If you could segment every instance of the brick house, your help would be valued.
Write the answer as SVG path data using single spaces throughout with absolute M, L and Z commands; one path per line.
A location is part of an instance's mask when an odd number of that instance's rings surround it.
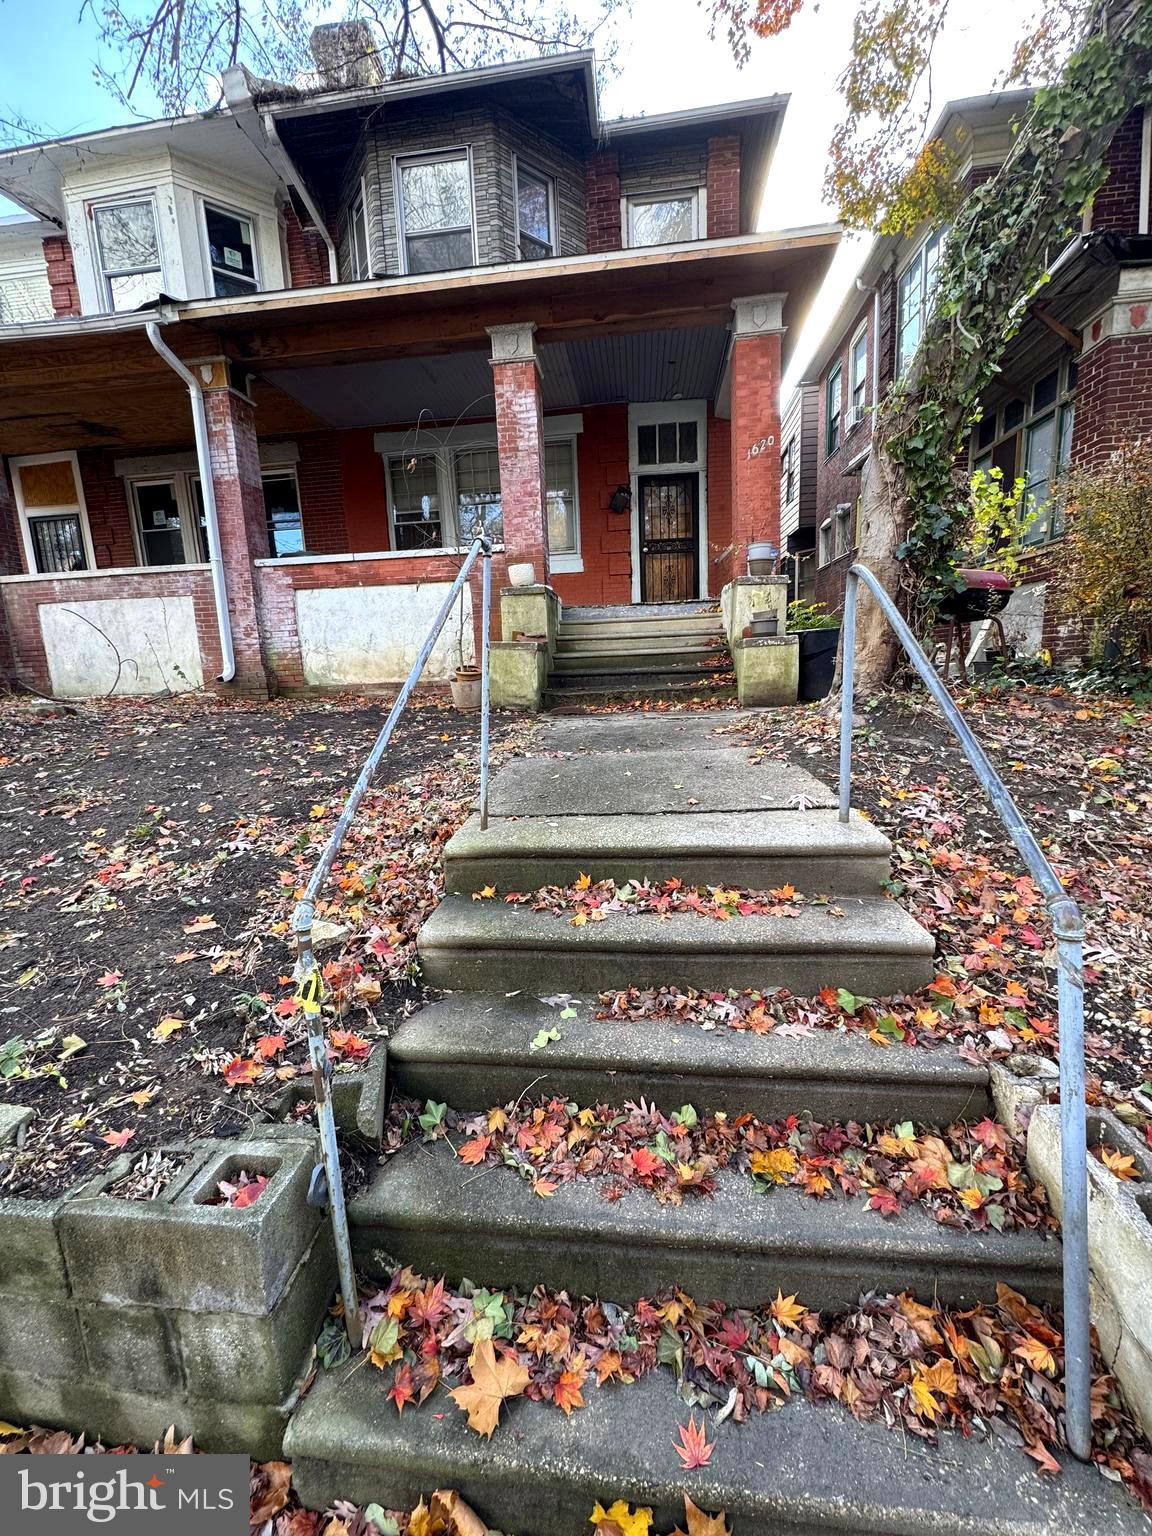
M 78 695 L 216 686 L 250 692 L 392 682 L 404 675 L 473 534 L 483 526 L 495 537 L 499 581 L 508 562 L 530 562 L 566 604 L 627 604 L 715 597 L 743 564 L 748 541 L 780 538 L 778 397 L 782 363 L 835 250 L 836 227 L 759 233 L 764 192 L 786 96 L 602 124 L 592 54 L 581 52 L 430 78 L 385 82 L 363 67 L 352 81 L 325 66 L 315 89 L 284 88 L 229 70 L 221 111 L 60 140 L 0 155 L 0 190 L 29 212 L 0 229 L 0 669 L 41 691 Z M 429 676 L 443 678 L 475 649 L 475 622 L 466 616 L 434 655 Z
M 972 433 L 967 460 L 971 468 L 1001 467 L 1007 484 L 1023 475 L 1037 516 L 1029 531 L 1026 569 L 1004 618 L 1007 638 L 1023 655 L 1046 649 L 1059 659 L 1070 659 L 1082 649 L 1082 636 L 1053 613 L 1046 594 L 1062 531 L 1050 485 L 1066 465 L 1098 465 L 1120 441 L 1152 430 L 1152 241 L 1149 237 L 1149 177 L 1152 112 L 1138 107 L 1124 120 L 1109 149 L 1109 178 L 1085 213 L 1083 229 L 1054 260 L 1047 281 L 1006 352 L 999 379 L 983 400 L 984 416 Z M 803 388 L 815 390 L 818 406 L 808 433 L 809 458 L 815 458 L 816 597 L 834 609 L 842 604 L 845 571 L 855 557 L 860 475 L 871 448 L 872 407 L 914 354 L 931 297 L 942 232 L 925 228 L 909 236 L 874 239 L 856 279 L 806 369 Z M 960 175 L 970 187 L 994 173 L 1010 143 L 1013 122 L 1028 104 L 1028 91 L 1012 91 L 948 104 L 931 133 L 950 145 Z

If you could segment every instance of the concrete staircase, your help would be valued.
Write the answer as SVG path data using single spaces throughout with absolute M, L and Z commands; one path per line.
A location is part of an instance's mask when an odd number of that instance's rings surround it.
M 992 1113 L 987 1073 L 948 1050 L 883 1049 L 834 1032 L 792 1037 L 595 1019 L 595 992 L 623 984 L 814 989 L 829 982 L 868 996 L 919 987 L 933 975 L 932 939 L 884 894 L 888 841 L 862 818 L 841 826 L 828 788 L 782 765 L 753 766 L 742 748 L 717 746 L 716 714 L 553 720 L 542 729 L 538 755 L 507 767 L 494 782 L 490 830 L 468 823 L 446 848 L 447 895 L 420 935 L 424 972 L 449 994 L 405 1023 L 389 1048 L 389 1078 L 398 1093 L 477 1111 L 527 1095 L 618 1105 L 638 1098 L 705 1111 L 942 1123 Z M 355 1363 L 320 1377 L 292 1423 L 286 1446 L 303 1499 L 317 1508 L 340 1496 L 398 1506 L 437 1486 L 456 1487 L 489 1523 L 525 1536 L 579 1536 L 596 1497 L 651 1504 L 663 1530 L 682 1513 L 681 1488 L 705 1508 L 726 1508 L 738 1536 L 928 1536 L 1044 1536 L 1141 1531 L 1144 1522 L 1120 1491 L 1075 1463 L 1055 1485 L 1041 1485 L 1018 1450 L 948 1437 L 937 1452 L 831 1410 L 797 1404 L 723 1432 L 710 1465 L 685 1477 L 670 1448 L 687 1411 L 667 1371 L 625 1388 L 593 1389 L 573 1416 L 518 1399 L 490 1444 L 466 1432 L 462 1414 L 430 1403 L 399 1418 L 370 1371 Z M 964 1305 L 993 1296 L 1001 1280 L 1037 1300 L 1059 1301 L 1060 1244 L 1031 1231 L 980 1235 L 945 1227 L 915 1209 L 889 1224 L 851 1201 L 817 1202 L 790 1188 L 757 1198 L 742 1175 L 722 1173 L 715 1198 L 665 1206 L 637 1190 L 609 1204 L 594 1183 L 564 1183 L 546 1200 L 506 1170 L 465 1167 L 444 1143 L 411 1145 L 388 1163 L 349 1207 L 359 1270 L 382 1277 L 401 1264 L 494 1288 L 547 1286 L 627 1304 L 669 1286 L 751 1307 L 783 1290 L 818 1308 L 848 1309 L 863 1290 L 911 1290 Z M 524 891 L 571 880 L 583 869 L 595 878 L 659 877 L 760 888 L 786 882 L 830 902 L 790 919 L 625 916 L 575 929 L 564 917 L 471 897 L 484 885 Z M 562 1037 L 534 1051 L 532 1037 L 556 1024 Z M 543 997 L 571 993 L 567 1019 Z
M 545 697 L 546 707 L 560 709 L 628 697 L 688 698 L 706 692 L 710 698 L 735 698 L 735 686 L 717 682 L 733 669 L 720 614 L 711 603 L 695 603 L 566 608 L 561 619 Z

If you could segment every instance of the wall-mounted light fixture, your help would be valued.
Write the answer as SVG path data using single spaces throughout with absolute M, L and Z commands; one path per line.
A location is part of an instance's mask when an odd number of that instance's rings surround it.
M 632 495 L 630 488 L 625 485 L 619 485 L 610 500 L 609 505 L 610 511 L 617 514 L 623 514 L 630 511 Z

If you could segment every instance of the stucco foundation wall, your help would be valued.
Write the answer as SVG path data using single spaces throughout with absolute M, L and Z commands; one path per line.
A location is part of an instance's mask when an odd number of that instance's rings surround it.
M 41 693 L 65 697 L 90 697 L 183 692 L 201 688 L 220 671 L 221 659 L 209 569 L 204 565 L 62 575 L 50 578 L 0 577 L 0 607 L 7 622 L 14 658 L 14 680 Z
M 295 595 L 302 673 L 309 686 L 336 686 L 398 682 L 406 677 L 448 591 L 448 584 L 438 584 L 298 590 Z M 471 664 L 474 658 L 470 591 L 465 586 L 460 599 L 431 654 L 423 675 L 425 681 L 449 681 L 463 653 L 463 665 Z

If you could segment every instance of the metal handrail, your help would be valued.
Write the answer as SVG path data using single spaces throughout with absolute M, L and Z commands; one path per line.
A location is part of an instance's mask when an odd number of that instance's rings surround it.
M 480 826 L 487 828 L 488 810 L 490 685 L 489 668 L 492 540 L 482 534 L 473 541 L 465 560 L 450 589 L 352 789 L 300 900 L 294 910 L 291 927 L 296 956 L 294 976 L 306 1021 L 325 1188 L 319 1190 L 316 1173 L 313 1178 L 313 1198 L 328 1205 L 333 1228 L 346 1328 L 354 1349 L 361 1344 L 359 1307 L 329 1084 L 331 1076 L 321 1012 L 322 982 L 313 951 L 312 929 L 317 900 L 359 806 L 374 777 L 390 739 L 477 557 L 483 556 L 481 637 Z
M 1066 1423 L 1068 1447 L 1080 1461 L 1091 1459 L 1091 1354 L 1089 1300 L 1088 1213 L 1084 1027 L 1083 1020 L 1083 918 L 1075 901 L 1068 895 L 989 758 L 972 733 L 932 663 L 875 575 L 862 565 L 853 565 L 847 573 L 843 620 L 843 649 L 839 779 L 839 820 L 847 823 L 850 812 L 856 628 L 859 583 L 863 582 L 879 606 L 911 662 L 948 723 L 1044 898 L 1052 919 L 1057 948 L 1061 1141 L 1061 1170 Z

